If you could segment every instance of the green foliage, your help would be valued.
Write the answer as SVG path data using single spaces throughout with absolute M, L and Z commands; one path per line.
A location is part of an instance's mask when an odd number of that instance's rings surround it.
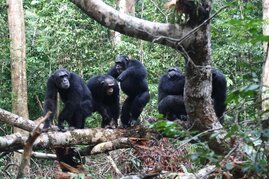
M 179 136 L 181 135 L 183 130 L 174 122 L 169 121 L 165 120 L 160 120 L 162 121 L 159 121 L 151 125 L 150 128 L 154 128 L 156 130 L 161 132 L 164 136 L 171 137 Z
M 47 79 L 53 71 L 59 67 L 64 67 L 81 75 L 85 80 L 89 79 L 92 75 L 105 73 L 114 63 L 115 55 L 120 54 L 127 54 L 142 61 L 148 70 L 148 79 L 151 99 L 141 115 L 142 120 L 149 118 L 158 118 L 157 103 L 157 89 L 159 77 L 169 66 L 178 66 L 184 71 L 184 61 L 178 52 L 171 48 L 123 36 L 119 45 L 115 47 L 112 45 L 110 31 L 88 17 L 73 4 L 66 0 L 25 0 L 24 4 L 26 28 L 28 100 L 30 118 L 34 119 L 42 115 L 42 103 L 44 98 Z M 244 138 L 246 142 L 244 149 L 247 155 L 243 159 L 247 162 L 241 167 L 245 170 L 254 171 L 260 176 L 265 176 L 268 165 L 266 150 L 264 146 L 268 139 L 269 128 L 263 129 L 258 125 L 261 118 L 259 95 L 259 87 L 261 76 L 263 60 L 263 54 L 262 41 L 269 41 L 268 37 L 262 35 L 262 4 L 260 0 L 244 1 L 231 1 L 215 0 L 212 14 L 225 5 L 229 6 L 216 17 L 211 20 L 212 54 L 212 62 L 213 66 L 223 71 L 226 76 L 228 83 L 227 111 L 225 117 L 225 126 L 228 131 L 226 139 L 236 135 Z M 0 1 L 0 85 L 0 107 L 11 111 L 11 85 L 9 43 L 7 23 L 7 13 L 4 1 Z M 164 9 L 163 4 L 168 0 L 145 0 L 136 2 L 136 16 L 152 21 L 165 22 L 172 22 L 174 11 Z M 217 155 L 208 148 L 207 143 L 198 143 L 193 145 L 191 159 L 199 166 L 209 161 L 217 165 L 223 158 Z M 193 135 L 180 128 L 175 123 L 167 121 L 160 121 L 150 126 L 167 136 L 178 137 L 186 137 Z M 86 119 L 86 127 L 95 127 L 100 126 L 100 115 L 95 114 Z M 226 170 L 234 170 L 233 164 L 229 162 L 225 164 Z M 3 124 L 2 127 L 6 133 L 10 133 L 11 129 Z M 113 0 L 106 0 L 110 5 L 115 6 Z M 141 8 L 144 2 L 144 9 Z M 1 159 L 0 166 L 3 166 Z M 3 131 L 0 135 L 5 135 Z
M 5 7 L 5 3 L 1 1 L 0 4 L 0 27 L 1 25 L 0 32 L 0 37 L 1 41 L 0 46 L 0 107 L 4 109 L 9 110 L 11 109 L 11 85 L 10 81 L 11 77 L 10 70 L 10 64 L 9 55 L 10 57 L 9 50 L 9 37 L 7 23 L 6 25 L 7 19 L 7 12 Z

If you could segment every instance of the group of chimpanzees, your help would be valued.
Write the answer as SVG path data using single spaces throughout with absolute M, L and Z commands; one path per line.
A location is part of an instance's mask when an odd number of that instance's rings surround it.
M 58 118 L 58 126 L 59 130 L 64 131 L 63 122 L 66 121 L 70 128 L 84 128 L 85 118 L 95 112 L 101 113 L 102 119 L 101 128 L 111 127 L 109 126 L 112 121 L 117 128 L 118 124 L 117 120 L 119 117 L 120 110 L 119 91 L 119 87 L 117 81 L 119 81 L 121 89 L 127 96 L 127 97 L 122 106 L 120 118 L 121 118 L 122 126 L 125 128 L 135 125 L 139 123 L 138 119 L 143 109 L 149 101 L 150 97 L 147 80 L 147 72 L 142 63 L 134 59 L 130 59 L 125 55 L 119 55 L 116 59 L 114 65 L 107 74 L 93 76 L 89 80 L 87 84 L 77 75 L 64 69 L 57 70 L 54 74 L 50 76 L 47 82 L 47 87 L 45 99 L 44 110 L 45 115 L 50 110 L 52 113 L 49 118 L 44 124 L 43 131 L 47 131 L 50 126 L 56 110 L 57 92 L 59 92 L 61 99 L 64 104 L 64 107 Z
M 175 67 L 170 67 L 165 74 L 160 77 L 158 89 L 158 107 L 159 113 L 163 114 L 165 118 L 171 121 L 178 120 L 176 119 L 183 120 L 187 120 L 187 115 L 184 103 L 184 91 L 185 77 L 179 69 Z M 216 115 L 221 123 L 223 123 L 223 115 L 226 109 L 226 104 L 225 104 L 227 88 L 227 84 L 226 79 L 223 73 L 215 69 L 212 69 L 212 92 L 211 97 L 213 101 L 214 108 Z
M 116 57 L 115 64 L 106 74 L 94 76 L 85 84 L 81 77 L 76 74 L 65 69 L 56 70 L 54 74 L 50 76 L 47 82 L 47 87 L 44 108 L 44 113 L 51 111 L 52 113 L 49 118 L 44 124 L 43 131 L 47 131 L 50 126 L 56 110 L 57 92 L 59 92 L 61 100 L 65 105 L 58 118 L 58 130 L 65 131 L 63 124 L 65 120 L 71 128 L 76 128 L 80 129 L 84 128 L 85 121 L 86 117 L 90 116 L 93 112 L 97 112 L 102 116 L 101 128 L 109 128 L 112 121 L 117 128 L 118 124 L 117 120 L 120 116 L 122 127 L 127 128 L 139 124 L 139 117 L 143 109 L 149 101 L 150 97 L 147 80 L 147 72 L 142 63 L 135 59 L 130 59 L 125 55 L 120 55 Z M 187 119 L 187 114 L 185 109 L 183 93 L 184 91 L 185 77 L 178 68 L 174 67 L 168 69 L 166 73 L 160 77 L 158 89 L 158 110 L 166 118 L 172 121 L 178 119 L 183 120 Z M 217 116 L 223 123 L 223 114 L 225 110 L 226 88 L 227 90 L 225 76 L 220 72 L 215 69 L 212 72 L 212 97 L 214 104 L 214 108 Z M 119 86 L 117 80 L 120 84 L 121 89 L 127 96 L 120 113 Z

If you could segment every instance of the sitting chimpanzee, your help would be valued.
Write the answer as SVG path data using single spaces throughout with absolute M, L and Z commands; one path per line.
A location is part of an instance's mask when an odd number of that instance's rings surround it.
M 186 112 L 183 97 L 183 93 L 185 81 L 185 78 L 179 70 L 175 68 L 169 68 L 166 74 L 161 77 L 159 84 L 158 105 L 158 109 L 160 113 L 165 115 L 165 117 L 169 120 L 181 119 L 181 120 L 185 118 Z M 221 123 L 223 123 L 223 114 L 226 109 L 225 99 L 226 101 L 227 83 L 224 74 L 216 69 L 212 69 L 212 93 L 211 98 L 212 96 L 214 108 L 216 115 Z M 171 96 L 176 94 L 180 96 Z
M 223 123 L 224 119 L 223 113 L 225 112 L 226 108 L 225 99 L 226 101 L 227 86 L 227 82 L 225 77 L 223 73 L 220 71 L 216 69 L 212 69 L 212 96 L 214 107 L 214 108 L 216 115 L 221 123 Z
M 159 113 L 164 115 L 164 117 L 171 121 L 173 121 L 177 119 L 184 120 L 186 119 L 186 113 L 183 96 L 185 80 L 185 77 L 179 69 L 175 67 L 172 67 L 167 70 L 167 72 L 160 77 L 158 88 L 158 109 Z
M 121 112 L 121 121 L 124 128 L 130 127 L 135 125 L 139 123 L 138 117 L 139 117 L 143 110 L 143 109 L 148 102 L 150 97 L 147 80 L 146 81 L 147 72 L 145 68 L 142 63 L 137 60 L 133 59 L 129 59 L 127 55 L 120 55 L 116 57 L 116 58 L 114 67 L 107 73 L 117 79 L 120 83 L 121 88 L 124 93 L 129 97 L 124 101 Z
M 49 118 L 44 124 L 43 131 L 47 131 L 50 126 L 56 110 L 57 96 L 57 92 L 59 92 L 61 99 L 64 103 L 64 107 L 60 114 L 58 118 L 58 126 L 60 131 L 65 131 L 63 124 L 66 120 L 70 127 L 77 128 L 84 128 L 85 121 L 86 117 L 92 113 L 92 96 L 90 91 L 84 82 L 77 74 L 70 72 L 65 69 L 56 70 L 54 74 L 50 76 L 47 82 L 47 87 L 45 99 L 44 110 L 45 115 L 49 111 L 53 112 L 52 113 Z
M 118 124 L 117 120 L 119 117 L 120 104 L 119 103 L 119 87 L 116 80 L 111 76 L 109 75 L 98 75 L 90 78 L 87 84 L 88 88 L 89 88 L 92 94 L 93 100 L 93 112 L 97 111 L 97 112 L 101 114 L 102 118 L 101 128 L 102 126 L 102 128 L 109 127 L 112 120 L 117 128 Z

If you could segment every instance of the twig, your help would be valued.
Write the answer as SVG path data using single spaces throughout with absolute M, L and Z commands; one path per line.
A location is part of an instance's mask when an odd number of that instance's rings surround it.
M 195 32 L 201 27 L 208 22 L 217 15 L 223 10 L 229 6 L 225 6 L 221 8 L 217 11 L 217 12 L 203 22 L 192 30 L 179 40 L 178 40 L 176 45 L 180 44 L 180 43 L 190 36 L 192 34 Z
M 219 128 L 215 129 L 210 129 L 202 132 L 188 139 L 184 140 L 181 144 L 177 149 L 181 148 L 182 147 L 188 143 L 192 140 L 193 140 L 201 136 L 213 131 L 221 130 L 224 128 Z
M 193 29 L 189 32 L 183 37 L 181 39 L 171 38 L 167 36 L 159 36 L 154 39 L 153 42 L 157 41 L 161 39 L 166 39 L 171 42 L 176 42 L 176 46 L 180 44 L 182 42 L 192 34 L 194 33 L 201 27 L 206 23 L 208 22 L 217 15 L 224 9 L 228 7 L 229 6 L 225 6 L 221 8 L 220 8 L 216 13 L 211 16 L 199 25 Z
M 39 152 L 32 152 L 31 156 L 37 158 L 52 159 L 56 159 L 57 158 L 55 154 L 50 154 Z M 18 150 L 17 152 L 22 154 L 24 151 L 22 150 Z
M 163 16 L 165 16 L 166 22 L 168 21 L 167 15 L 159 8 L 155 1 L 157 0 L 150 0 L 152 4 L 156 7 Z
M 222 168 L 225 162 L 227 158 L 228 159 L 231 155 L 239 146 L 239 144 L 237 144 L 232 150 L 231 149 L 227 155 L 225 155 L 225 156 L 221 162 L 220 161 L 220 165 Z M 198 177 L 202 179 L 209 178 L 207 176 L 214 172 L 217 168 L 215 165 L 214 167 L 213 167 L 209 170 L 202 176 L 200 176 Z
M 43 111 L 43 107 L 41 102 L 38 96 L 36 94 L 36 99 L 41 110 Z
M 108 153 L 107 158 L 109 161 L 112 167 L 115 171 L 118 176 L 120 177 L 124 176 L 123 175 L 116 165 L 114 161 L 110 155 Z

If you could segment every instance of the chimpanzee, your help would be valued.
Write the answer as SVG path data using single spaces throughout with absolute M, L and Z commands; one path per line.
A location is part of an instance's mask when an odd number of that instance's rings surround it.
M 121 121 L 124 128 L 130 127 L 135 125 L 139 123 L 138 117 L 139 117 L 143 110 L 143 109 L 150 100 L 150 96 L 146 76 L 147 76 L 147 72 L 145 68 L 141 62 L 135 59 L 129 59 L 129 57 L 125 55 L 118 55 L 115 60 L 115 64 L 108 73 L 110 75 L 117 79 L 120 83 L 121 88 L 123 92 L 127 95 L 127 97 L 123 104 L 121 112 Z
M 101 114 L 102 118 L 101 128 L 102 126 L 102 128 L 109 127 L 112 120 L 117 128 L 118 124 L 117 120 L 119 117 L 120 104 L 119 101 L 119 87 L 116 80 L 111 76 L 106 74 L 104 75 L 99 75 L 91 77 L 88 82 L 87 85 L 90 90 L 92 94 L 93 100 L 93 112 L 97 111 L 97 112 Z
M 167 73 L 162 76 L 160 80 L 159 85 L 158 109 L 160 113 L 165 115 L 168 120 L 175 120 L 175 118 L 184 119 L 186 115 L 185 107 L 183 97 L 184 86 L 185 82 L 185 78 L 179 70 L 176 74 L 177 69 L 172 67 L 168 69 Z M 221 123 L 223 123 L 223 114 L 226 109 L 225 99 L 226 101 L 227 84 L 226 79 L 223 73 L 218 70 L 213 68 L 212 71 L 212 92 L 211 96 L 213 101 L 214 108 L 216 115 Z M 177 94 L 181 97 L 172 97 L 172 93 L 173 95 Z M 177 80 L 170 78 L 174 76 L 178 78 Z M 174 114 L 177 113 L 177 115 Z M 169 93 L 169 98 L 168 96 Z
M 171 121 L 173 121 L 177 119 L 186 120 L 187 113 L 185 108 L 183 96 L 185 80 L 185 77 L 180 70 L 176 67 L 172 67 L 167 70 L 167 72 L 160 77 L 158 88 L 158 109 L 159 113 L 164 115 L 164 117 Z
M 58 118 L 58 127 L 60 131 L 65 131 L 63 124 L 66 120 L 70 127 L 75 128 L 84 128 L 85 118 L 92 113 L 92 96 L 90 91 L 84 82 L 76 73 L 70 72 L 65 69 L 56 70 L 54 74 L 50 76 L 47 82 L 47 87 L 45 99 L 44 110 L 45 115 L 49 111 L 53 112 L 52 113 L 49 118 L 44 124 L 43 131 L 47 131 L 50 126 L 54 116 L 56 110 L 57 96 L 57 92 L 59 92 L 61 99 L 64 104 L 64 107 L 60 114 Z
M 225 100 L 226 100 L 227 87 L 227 83 L 226 79 L 224 75 L 221 71 L 218 70 L 213 68 L 212 71 L 212 95 L 211 95 L 213 100 L 214 108 L 216 115 L 221 123 L 223 123 L 224 119 L 223 113 L 225 112 L 226 108 Z

